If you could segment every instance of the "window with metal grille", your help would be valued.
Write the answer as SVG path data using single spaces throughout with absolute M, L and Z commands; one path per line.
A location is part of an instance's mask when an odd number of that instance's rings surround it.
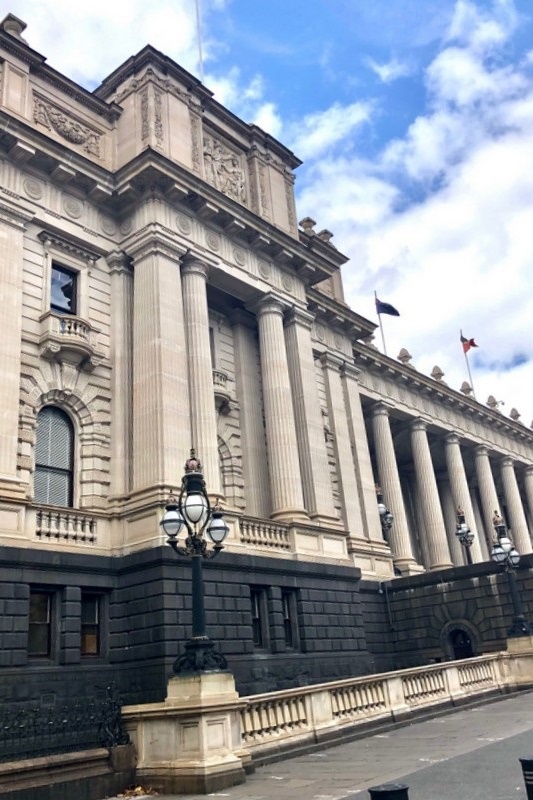
M 101 596 L 97 594 L 82 593 L 81 600 L 81 656 L 98 656 L 100 653 L 100 614 Z
M 51 286 L 51 298 L 50 303 L 51 309 L 62 314 L 77 314 L 77 293 L 78 273 L 54 262 L 52 265 Z
M 74 432 L 73 425 L 67 414 L 59 408 L 51 406 L 46 406 L 38 413 L 37 420 L 35 457 L 34 498 L 36 503 L 70 507 L 73 503 L 73 466 Z
M 52 633 L 51 629 L 52 625 L 52 595 L 46 592 L 30 590 L 29 609 L 28 652 L 29 657 L 42 658 L 49 658 L 51 654 Z

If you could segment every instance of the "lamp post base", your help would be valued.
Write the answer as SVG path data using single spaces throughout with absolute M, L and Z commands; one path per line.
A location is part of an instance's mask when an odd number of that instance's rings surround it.
M 222 671 L 227 670 L 227 663 L 226 658 L 214 649 L 214 644 L 207 636 L 191 638 L 185 643 L 185 652 L 176 659 L 173 666 L 173 673 L 180 674 Z

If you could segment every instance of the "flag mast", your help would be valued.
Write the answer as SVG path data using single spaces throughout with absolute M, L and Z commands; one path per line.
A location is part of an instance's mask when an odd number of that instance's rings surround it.
M 463 335 L 462 329 L 460 332 L 460 339 L 463 345 L 463 351 L 466 365 L 470 384 L 472 391 L 473 398 L 476 399 L 476 395 L 471 373 L 468 357 L 468 351 L 472 345 L 469 345 L 466 349 L 464 344 L 469 342 Z M 474 344 L 473 346 L 478 346 Z
M 203 64 L 202 41 L 201 16 L 200 9 L 200 0 L 195 0 L 196 14 L 197 37 L 198 49 L 198 56 L 200 79 L 203 84 L 204 81 L 204 69 Z
M 375 297 L 375 301 L 378 318 L 381 335 L 384 354 L 387 356 L 387 351 L 385 342 L 384 331 L 381 318 L 381 314 L 379 310 L 377 294 L 376 289 L 374 292 Z

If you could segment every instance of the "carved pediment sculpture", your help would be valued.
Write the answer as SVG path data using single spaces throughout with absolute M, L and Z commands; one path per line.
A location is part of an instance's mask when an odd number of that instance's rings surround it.
M 207 182 L 234 200 L 240 203 L 246 203 L 246 192 L 244 171 L 241 167 L 238 155 L 222 145 L 219 141 L 211 137 L 204 136 L 204 162 L 205 178 Z
M 71 143 L 82 146 L 84 151 L 100 158 L 100 135 L 92 129 L 82 124 L 76 119 L 52 104 L 34 95 L 34 121 L 55 132 Z

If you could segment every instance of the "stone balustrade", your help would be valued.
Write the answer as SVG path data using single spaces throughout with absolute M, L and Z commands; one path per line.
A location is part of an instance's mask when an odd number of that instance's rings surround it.
M 240 533 L 240 539 L 241 543 L 278 550 L 290 550 L 291 546 L 288 529 L 288 525 L 247 517 L 243 517 L 239 519 Z
M 424 707 L 444 705 L 455 705 L 473 696 L 491 692 L 503 692 L 507 681 L 505 667 L 507 655 L 503 653 L 446 663 L 304 687 L 242 698 L 246 705 L 240 711 L 242 744 L 254 761 L 266 760 L 276 754 L 332 739 L 339 739 L 353 727 L 379 721 L 397 721 Z
M 91 371 L 98 360 L 96 350 L 96 332 L 90 324 L 80 317 L 59 315 L 50 311 L 45 314 L 40 318 L 41 330 L 39 345 L 41 355 L 48 360 L 54 360 L 59 357 L 64 360 L 77 366 L 83 365 Z
M 37 508 L 35 512 L 35 533 L 38 538 L 45 540 L 59 540 L 95 544 L 97 540 L 97 520 L 94 515 L 75 510 L 58 507 L 48 507 L 42 508 Z

